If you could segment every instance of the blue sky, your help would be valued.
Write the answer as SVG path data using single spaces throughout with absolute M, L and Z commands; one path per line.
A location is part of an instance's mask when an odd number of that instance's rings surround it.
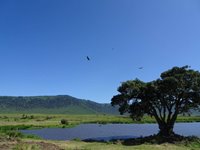
M 121 82 L 132 79 L 138 78 L 145 81 L 150 81 L 159 77 L 160 73 L 174 66 L 190 65 L 194 70 L 200 70 L 200 1 L 196 0 L 168 0 L 166 1 L 156 0 L 58 0 L 1 0 L 0 3 L 0 95 L 30 96 L 31 95 L 69 95 L 80 98 L 87 99 L 102 103 L 109 103 L 113 95 L 117 94 L 117 88 Z M 86 61 L 86 56 L 90 57 L 92 61 Z M 137 69 L 142 66 L 144 69 Z

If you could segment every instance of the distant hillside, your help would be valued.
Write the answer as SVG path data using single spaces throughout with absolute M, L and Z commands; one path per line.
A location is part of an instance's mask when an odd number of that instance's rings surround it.
M 117 109 L 113 107 L 109 104 L 102 104 L 98 103 L 88 100 L 84 100 L 73 97 L 66 95 L 59 95 L 57 96 L 28 96 L 22 97 L 4 96 L 0 96 L 0 113 L 43 113 L 64 114 L 118 114 L 118 113 Z

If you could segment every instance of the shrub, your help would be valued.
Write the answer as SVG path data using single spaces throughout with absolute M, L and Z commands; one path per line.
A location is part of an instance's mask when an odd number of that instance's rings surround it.
M 34 115 L 29 116 L 30 119 L 34 119 L 35 118 Z
M 27 119 L 29 117 L 27 115 L 23 114 L 22 115 L 21 119 Z
M 4 116 L 3 119 L 8 119 L 8 117 L 6 116 Z
M 53 118 L 54 117 L 50 116 L 46 116 L 46 118 L 44 119 L 49 120 Z
M 61 124 L 68 125 L 69 125 L 69 121 L 65 119 L 61 119 Z
M 15 131 L 8 131 L 7 130 L 6 135 L 8 135 L 9 138 L 12 138 L 23 137 L 23 134 L 21 132 Z

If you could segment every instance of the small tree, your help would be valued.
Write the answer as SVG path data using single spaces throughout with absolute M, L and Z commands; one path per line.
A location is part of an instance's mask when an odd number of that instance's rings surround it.
M 66 119 L 61 119 L 61 124 L 68 125 L 69 125 L 69 121 Z
M 131 118 L 135 120 L 139 120 L 146 114 L 154 117 L 158 124 L 160 130 L 159 134 L 163 136 L 170 136 L 174 134 L 173 129 L 175 122 L 177 118 L 178 114 L 188 113 L 192 109 L 199 109 L 200 101 L 200 72 L 189 69 L 189 66 L 185 66 L 183 67 L 175 67 L 165 72 L 161 73 L 161 78 L 157 79 L 157 80 L 146 83 L 138 79 L 132 80 L 127 81 L 122 83 L 118 90 L 119 94 L 112 97 L 111 104 L 114 105 L 119 105 L 119 110 L 121 114 L 126 112 L 130 113 Z

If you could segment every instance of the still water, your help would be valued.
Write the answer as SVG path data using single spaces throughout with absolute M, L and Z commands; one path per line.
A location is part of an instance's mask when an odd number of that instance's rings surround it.
M 75 139 L 77 138 L 82 140 L 89 139 L 102 140 L 121 139 L 132 138 L 151 135 L 155 134 L 159 131 L 158 126 L 157 124 L 108 124 L 104 125 L 94 124 L 82 124 L 72 128 L 47 128 L 32 130 L 22 130 L 21 132 L 25 133 L 26 134 L 33 134 L 38 136 L 44 139 L 55 140 L 70 140 Z M 192 135 L 200 137 L 200 123 L 176 123 L 174 129 L 175 133 L 182 135 L 188 136 Z

